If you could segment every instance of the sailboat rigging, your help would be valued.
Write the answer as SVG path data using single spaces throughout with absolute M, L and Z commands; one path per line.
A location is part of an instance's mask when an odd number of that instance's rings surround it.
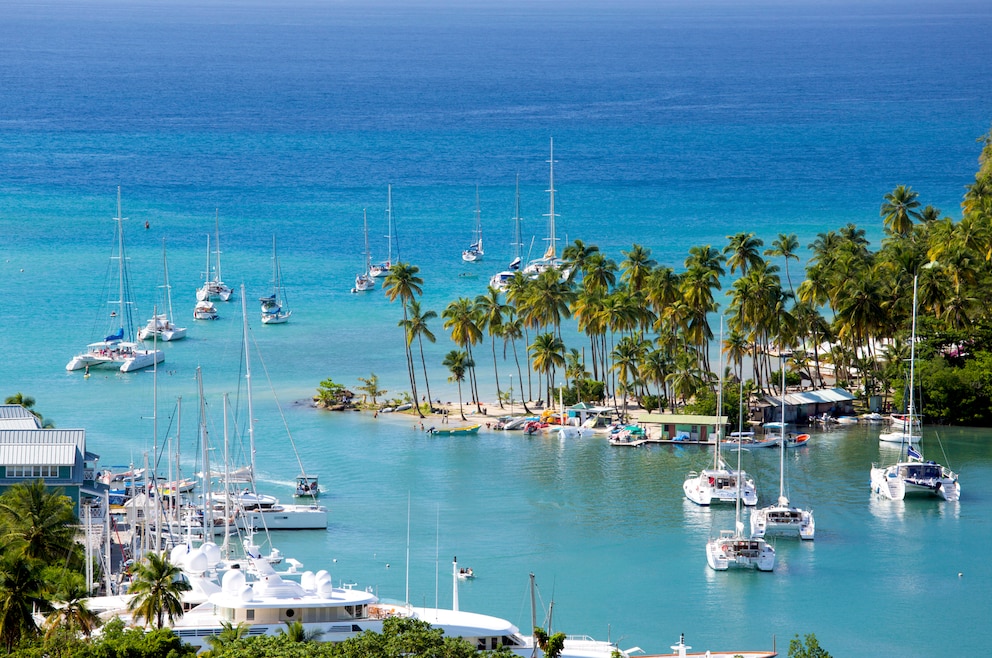
M 364 270 L 355 276 L 355 284 L 351 292 L 363 292 L 375 289 L 375 280 L 371 272 L 372 266 L 368 235 L 367 211 L 363 209 L 364 244 L 365 250 Z
M 276 237 L 273 235 L 272 246 L 273 278 L 273 294 L 260 298 L 261 308 L 261 320 L 263 324 L 279 324 L 286 323 L 292 314 L 292 311 L 286 308 L 286 297 L 282 282 L 281 273 L 276 246 Z
M 475 227 L 473 233 L 473 241 L 468 248 L 462 252 L 462 260 L 468 262 L 473 262 L 482 261 L 484 254 L 481 221 L 481 210 L 478 184 L 476 187 L 476 200 Z

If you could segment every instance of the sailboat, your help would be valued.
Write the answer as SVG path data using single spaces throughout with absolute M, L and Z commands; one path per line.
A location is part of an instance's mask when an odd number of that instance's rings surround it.
M 958 501 L 960 497 L 960 484 L 956 473 L 934 461 L 925 461 L 922 452 L 911 444 L 919 442 L 908 437 L 904 441 L 906 448 L 905 459 L 888 466 L 879 466 L 873 463 L 870 473 L 870 485 L 873 492 L 881 497 L 893 500 L 902 500 L 908 495 L 935 495 L 952 502 Z M 909 405 L 907 411 L 907 425 L 912 428 L 915 422 L 914 392 L 915 372 L 915 351 L 917 308 L 917 274 L 914 278 L 912 327 L 911 334 L 910 383 Z
M 363 292 L 375 289 L 375 280 L 371 273 L 372 267 L 368 236 L 367 211 L 363 208 L 364 241 L 365 240 L 365 270 L 355 276 L 355 285 L 351 292 Z
M 784 482 L 785 464 L 784 459 L 787 442 L 785 436 L 785 370 L 784 361 L 780 352 L 780 365 L 782 372 L 782 401 L 780 451 L 780 489 L 777 504 L 754 510 L 750 516 L 751 537 L 763 537 L 770 532 L 778 532 L 787 533 L 798 532 L 800 538 L 804 540 L 814 540 L 815 524 L 812 510 L 805 510 L 797 507 L 791 506 L 785 493 Z
M 292 314 L 292 310 L 285 309 L 286 303 L 285 291 L 282 285 L 281 274 L 276 247 L 276 239 L 273 235 L 272 259 L 273 263 L 273 294 L 259 299 L 261 306 L 261 320 L 263 324 L 279 324 L 286 323 Z
M 462 252 L 462 260 L 468 262 L 473 262 L 482 261 L 484 254 L 481 221 L 481 209 L 478 184 L 476 187 L 476 199 L 475 228 L 473 234 L 473 241 L 468 248 Z
M 701 506 L 707 506 L 714 502 L 736 502 L 742 500 L 745 505 L 752 506 L 757 505 L 757 497 L 755 483 L 740 467 L 739 462 L 737 471 L 731 470 L 721 458 L 721 449 L 723 429 L 726 418 L 718 414 L 717 419 L 718 426 L 713 467 L 699 472 L 691 471 L 687 476 L 683 484 L 684 493 L 687 499 Z M 722 379 L 721 377 L 718 392 L 717 410 L 722 411 Z M 719 372 L 723 373 L 723 352 L 721 348 Z M 721 321 L 720 343 L 723 343 L 723 330 Z
M 165 313 L 157 314 L 148 321 L 145 327 L 138 331 L 137 336 L 139 340 L 145 340 L 154 336 L 164 341 L 180 340 L 186 337 L 186 328 L 174 326 L 173 317 L 173 311 L 171 299 L 171 287 L 169 281 L 169 275 L 167 259 L 165 237 L 162 241 L 163 251 L 164 281 L 163 288 L 165 292 Z
M 543 271 L 554 270 L 560 273 L 560 281 L 565 282 L 570 274 L 570 270 L 562 259 L 557 257 L 557 246 L 555 202 L 554 173 L 553 138 L 551 142 L 549 165 L 550 165 L 550 180 L 549 191 L 550 207 L 548 217 L 548 225 L 549 231 L 547 240 L 548 244 L 543 257 L 530 261 L 524 269 L 524 273 L 532 278 L 537 278 Z
M 387 260 L 378 264 L 370 264 L 369 269 L 369 275 L 376 278 L 384 277 L 388 274 L 392 266 L 393 223 L 391 205 L 391 184 L 387 188 L 387 207 L 386 211 L 387 221 L 387 234 L 385 237 L 387 240 Z
M 514 242 L 510 245 L 514 247 L 514 258 L 509 265 L 508 269 L 497 273 L 492 276 L 490 280 L 490 285 L 498 290 L 504 290 L 508 287 L 509 282 L 520 269 L 521 265 L 521 258 L 520 251 L 522 246 L 521 235 L 521 221 L 519 209 L 520 205 L 519 182 L 519 173 L 516 178 L 515 210 L 514 223 Z
M 230 300 L 234 291 L 222 281 L 221 272 L 221 251 L 219 241 L 219 208 L 215 215 L 215 253 L 216 259 L 212 277 L 211 277 L 209 233 L 207 237 L 207 259 L 204 285 L 196 291 L 196 297 L 198 301 L 208 301 L 216 298 L 226 302 Z
M 734 531 L 722 530 L 718 538 L 710 539 L 706 545 L 706 555 L 708 566 L 714 570 L 726 570 L 732 567 L 755 568 L 761 571 L 773 571 L 775 564 L 775 549 L 762 538 L 745 536 L 743 523 L 741 519 L 742 478 L 738 477 L 736 482 L 737 490 L 735 506 L 735 527 Z M 738 459 L 737 470 L 741 474 L 741 461 L 743 450 L 737 450 Z M 722 325 L 721 327 L 721 346 L 722 344 Z
M 164 361 L 164 353 L 160 350 L 143 348 L 131 338 L 136 335 L 133 319 L 133 312 L 125 246 L 123 221 L 121 210 L 121 190 L 118 186 L 117 203 L 117 215 L 115 219 L 115 255 L 111 258 L 118 261 L 117 300 L 109 300 L 109 304 L 117 308 L 110 313 L 110 333 L 103 340 L 87 345 L 86 350 L 72 358 L 65 367 L 69 371 L 107 365 L 115 366 L 122 372 L 129 372 L 149 367 Z

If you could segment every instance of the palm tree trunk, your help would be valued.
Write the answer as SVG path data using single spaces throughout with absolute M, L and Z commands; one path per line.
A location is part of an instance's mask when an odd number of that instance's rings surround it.
M 530 414 L 531 413 L 527 406 L 527 402 L 524 398 L 523 391 L 523 382 L 522 373 L 518 357 L 516 348 L 515 341 L 511 342 L 515 361 L 518 372 L 518 377 L 521 384 L 521 395 L 523 407 L 526 414 Z
M 460 416 L 463 422 L 467 420 L 464 414 L 463 407 L 463 402 L 461 386 L 461 381 L 459 378 L 458 383 L 459 405 Z
M 492 349 L 492 353 L 494 365 L 494 371 L 498 402 L 501 409 L 504 408 L 502 400 L 498 376 L 497 358 L 495 348 L 495 335 L 491 333 Z
M 428 406 L 431 412 L 433 412 L 433 400 L 429 386 L 429 382 L 424 354 L 423 350 L 422 337 L 418 335 L 418 343 L 422 362 L 422 366 L 424 373 L 425 383 L 427 390 Z
M 475 402 L 477 409 L 477 413 L 482 414 L 480 395 L 478 389 L 477 379 L 476 377 L 475 366 L 473 365 L 470 371 L 470 379 L 473 391 Z M 474 358 L 472 354 L 471 344 L 467 344 L 468 353 L 471 360 L 474 364 Z

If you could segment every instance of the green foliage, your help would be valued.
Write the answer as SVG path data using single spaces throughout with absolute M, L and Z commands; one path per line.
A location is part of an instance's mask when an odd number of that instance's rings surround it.
M 368 378 L 357 378 L 362 382 L 362 386 L 357 387 L 357 390 L 366 394 L 370 397 L 373 405 L 375 405 L 378 397 L 384 396 L 389 391 L 379 388 L 379 379 L 373 371 Z M 344 387 L 339 385 L 334 384 L 329 380 L 325 380 L 321 385 L 323 387 L 324 383 L 329 382 L 336 388 L 335 393 L 335 398 L 343 392 Z M 319 389 L 317 394 L 320 395 Z
M 191 589 L 189 583 L 181 579 L 181 570 L 176 566 L 171 564 L 166 557 L 153 553 L 148 553 L 144 559 L 137 564 L 130 592 L 134 595 L 128 603 L 128 607 L 134 614 L 135 618 L 145 619 L 146 624 L 154 621 L 156 628 L 162 629 L 165 616 L 171 624 L 176 618 L 181 617 L 183 612 L 181 602 L 182 593 Z
M 602 403 L 605 396 L 605 386 L 604 382 L 587 378 L 575 382 L 575 385 L 578 389 L 577 401 L 581 401 L 589 403 Z M 569 403 L 567 399 L 565 403 Z
M 791 658 L 831 658 L 830 654 L 820 647 L 815 634 L 809 634 L 805 635 L 805 641 L 800 640 L 798 634 L 791 641 L 790 639 L 788 657 Z
M 319 385 L 317 391 L 317 396 L 318 402 L 326 406 L 347 402 L 350 395 L 346 388 L 342 384 L 337 384 L 329 378 L 322 381 Z
M 917 364 L 917 391 L 923 391 L 917 397 L 916 405 L 927 422 L 944 423 L 987 427 L 992 425 L 992 352 L 982 351 L 964 361 L 956 368 L 949 360 L 939 357 Z

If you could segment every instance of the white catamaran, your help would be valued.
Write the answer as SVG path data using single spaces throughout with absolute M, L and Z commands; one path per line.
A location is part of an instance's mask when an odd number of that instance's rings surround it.
M 117 215 L 115 219 L 115 250 L 112 260 L 117 260 L 117 282 L 116 291 L 117 299 L 110 300 L 109 304 L 114 308 L 110 314 L 109 332 L 103 340 L 87 345 L 86 350 L 72 358 L 65 367 L 69 371 L 93 367 L 109 365 L 117 368 L 122 372 L 129 372 L 149 367 L 164 360 L 164 352 L 156 349 L 147 349 L 133 340 L 136 335 L 133 319 L 133 305 L 129 283 L 123 224 L 125 220 L 121 212 L 121 190 L 118 186 L 117 203 Z
M 389 272 L 392 266 L 393 224 L 391 201 L 391 184 L 387 188 L 387 207 L 386 211 L 387 221 L 387 234 L 385 237 L 387 241 L 387 260 L 378 264 L 370 264 L 369 269 L 369 274 L 373 277 L 378 278 L 386 276 Z

